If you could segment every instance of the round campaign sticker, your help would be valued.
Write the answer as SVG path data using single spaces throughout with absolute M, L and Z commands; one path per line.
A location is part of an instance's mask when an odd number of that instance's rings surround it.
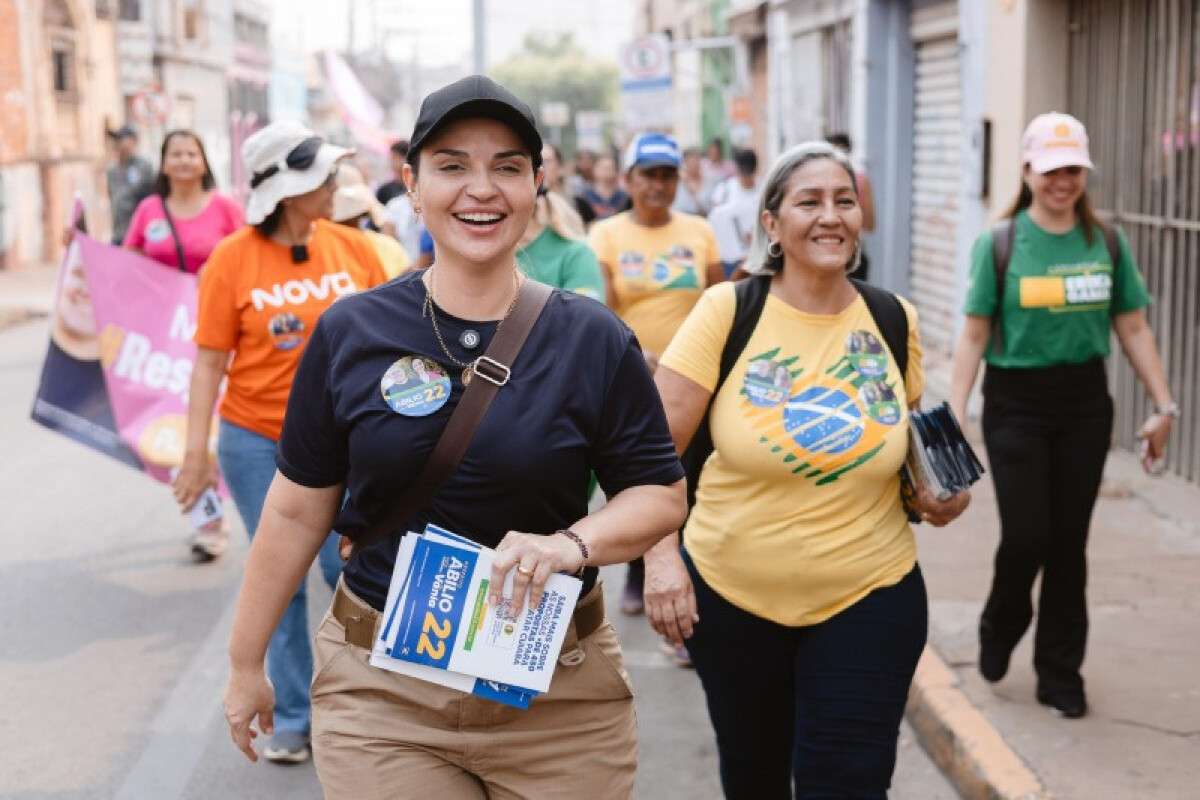
M 861 405 L 867 409 L 868 415 L 879 423 L 891 426 L 900 421 L 902 410 L 894 390 L 881 380 L 870 380 L 863 383 L 858 389 L 858 398 Z
M 752 361 L 748 365 L 743 385 L 743 393 L 753 405 L 766 408 L 777 406 L 786 399 L 792 383 L 792 376 L 787 367 L 780 363 L 765 358 Z
M 303 343 L 304 323 L 293 313 L 287 312 L 274 315 L 268 322 L 268 331 L 276 348 L 284 351 L 293 349 Z
M 845 347 L 848 360 L 855 370 L 865 377 L 876 378 L 886 375 L 888 361 L 883 345 L 873 333 L 863 330 L 856 330 L 848 336 Z
M 151 242 L 156 242 L 164 241 L 170 234 L 170 229 L 166 219 L 160 218 L 152 221 L 148 224 L 145 230 L 145 238 Z
M 392 364 L 384 374 L 380 384 L 383 398 L 394 412 L 409 417 L 425 416 L 434 413 L 448 401 L 451 391 L 451 381 L 442 367 L 432 360 L 414 356 L 404 356 Z

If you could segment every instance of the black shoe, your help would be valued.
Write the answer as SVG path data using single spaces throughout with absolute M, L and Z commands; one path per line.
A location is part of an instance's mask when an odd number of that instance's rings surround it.
M 1065 691 L 1051 692 L 1045 692 L 1038 690 L 1037 695 L 1038 702 L 1053 709 L 1061 716 L 1068 719 L 1077 719 L 1083 717 L 1089 712 L 1085 696 L 1082 692 Z
M 1007 672 L 1013 648 L 1006 648 L 991 641 L 984 631 L 981 624 L 979 670 L 982 676 L 991 683 L 995 683 L 1003 679 Z

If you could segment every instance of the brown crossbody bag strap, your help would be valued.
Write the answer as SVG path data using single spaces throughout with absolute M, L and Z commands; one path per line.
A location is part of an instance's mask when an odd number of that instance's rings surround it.
M 456 470 L 489 406 L 501 387 L 509 381 L 512 367 L 534 325 L 540 316 L 553 291 L 547 285 L 527 279 L 522 282 L 514 308 L 500 326 L 484 354 L 472 364 L 473 378 L 468 384 L 419 476 L 385 508 L 374 523 L 351 542 L 355 549 L 360 549 L 400 529 L 430 500 L 441 486 Z M 343 555 L 347 538 L 343 537 Z

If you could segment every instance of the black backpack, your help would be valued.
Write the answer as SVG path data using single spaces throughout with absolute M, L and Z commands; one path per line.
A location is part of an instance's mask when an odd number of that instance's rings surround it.
M 771 275 L 746 277 L 735 284 L 736 308 L 734 318 L 721 355 L 719 377 L 711 395 L 709 405 L 688 447 L 681 458 L 686 474 L 688 511 L 694 506 L 697 487 L 702 469 L 714 449 L 709 423 L 712 403 L 746 347 L 760 319 L 770 287 Z M 896 362 L 902 381 L 907 374 L 909 329 L 907 316 L 898 298 L 890 292 L 851 278 L 853 284 L 863 298 L 874 321 L 880 330 L 887 346 Z
M 991 337 L 993 352 L 1000 356 L 1004 351 L 1003 330 L 1001 325 L 1005 282 L 1015 240 L 1015 227 L 1012 217 L 996 223 L 992 230 L 992 249 L 996 288 L 996 304 L 991 323 L 992 332 Z M 1100 228 L 1110 257 L 1114 274 L 1120 261 L 1120 253 L 1119 240 L 1115 228 L 1101 224 Z

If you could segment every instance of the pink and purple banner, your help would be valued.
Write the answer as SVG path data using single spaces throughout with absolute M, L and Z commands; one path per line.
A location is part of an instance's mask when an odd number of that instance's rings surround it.
M 34 419 L 129 465 L 137 467 L 161 482 L 169 482 L 171 468 L 181 463 L 185 447 L 188 394 L 195 352 L 196 277 L 123 249 L 96 241 L 81 231 L 74 238 L 63 264 L 49 351 L 33 413 Z

